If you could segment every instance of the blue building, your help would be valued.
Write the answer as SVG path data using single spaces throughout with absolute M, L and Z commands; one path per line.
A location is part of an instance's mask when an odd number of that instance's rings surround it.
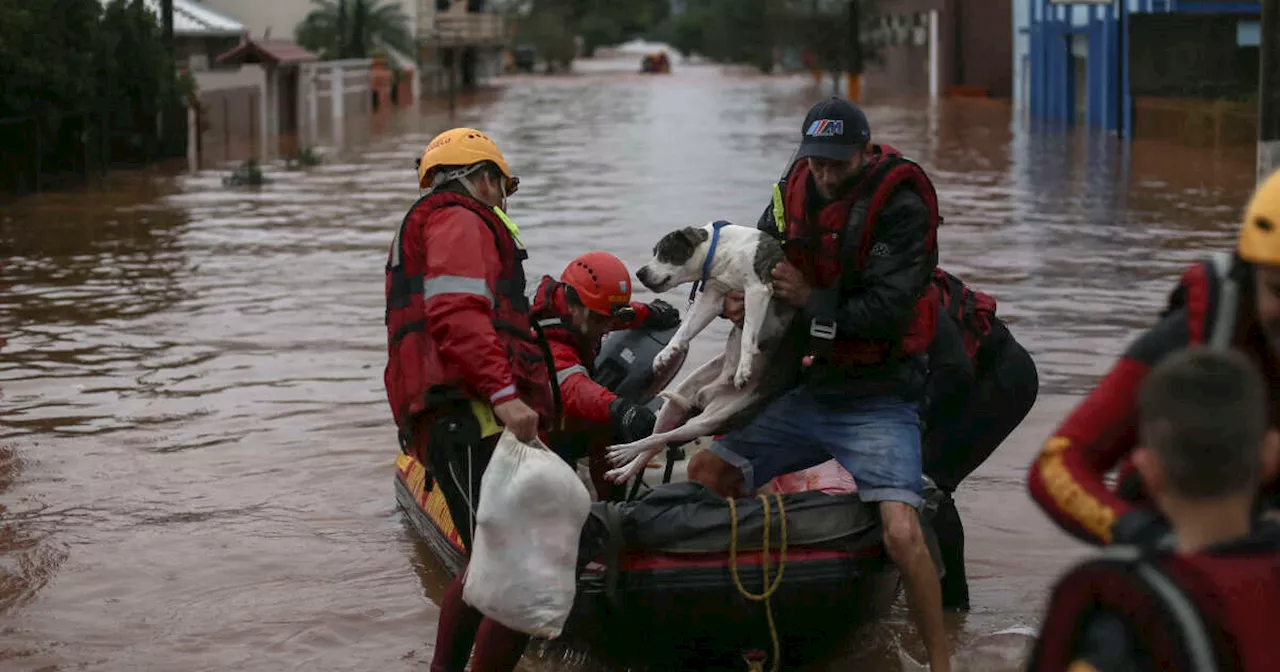
M 1014 4 L 1014 100 L 1033 119 L 1089 126 L 1132 137 L 1135 95 L 1213 99 L 1239 97 L 1257 89 L 1260 2 L 1209 0 L 1016 0 Z

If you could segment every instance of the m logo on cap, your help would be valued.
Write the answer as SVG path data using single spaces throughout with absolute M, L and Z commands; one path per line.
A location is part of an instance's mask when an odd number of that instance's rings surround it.
M 843 136 L 843 120 L 820 119 L 814 121 L 804 135 L 815 137 Z

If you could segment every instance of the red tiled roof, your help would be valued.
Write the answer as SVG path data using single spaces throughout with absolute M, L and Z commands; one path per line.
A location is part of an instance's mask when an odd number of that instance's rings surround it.
M 274 65 L 294 64 L 319 60 L 318 55 L 305 49 L 292 41 L 275 39 L 263 39 L 261 40 L 246 40 L 234 48 L 218 56 L 216 62 L 224 64 L 249 64 L 266 63 Z

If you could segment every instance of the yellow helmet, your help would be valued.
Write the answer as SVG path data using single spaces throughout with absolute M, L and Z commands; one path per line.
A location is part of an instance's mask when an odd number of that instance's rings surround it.
M 476 129 L 468 128 L 454 128 L 439 134 L 427 145 L 417 165 L 420 188 L 428 188 L 432 180 L 434 170 L 441 166 L 470 166 L 486 161 L 492 161 L 506 177 L 508 195 L 515 193 L 520 179 L 515 177 L 501 152 L 489 137 Z
M 1240 257 L 1246 261 L 1255 264 L 1280 266 L 1280 169 L 1270 175 L 1255 191 L 1246 210 L 1239 237 L 1238 252 Z

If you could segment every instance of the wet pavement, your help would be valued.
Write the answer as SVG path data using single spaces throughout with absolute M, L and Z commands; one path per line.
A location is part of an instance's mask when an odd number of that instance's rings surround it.
M 0 669 L 29 670 L 416 670 L 429 662 L 442 575 L 395 508 L 392 481 L 396 442 L 384 394 L 383 264 L 393 232 L 417 193 L 411 161 L 433 134 L 452 125 L 474 125 L 495 136 L 523 179 L 510 209 L 530 249 L 529 274 L 556 273 L 582 250 L 609 249 L 636 269 L 663 232 L 716 219 L 753 223 L 792 150 L 806 106 L 825 94 L 806 76 L 769 78 L 677 64 L 671 76 L 641 76 L 590 63 L 576 76 L 510 78 L 503 88 L 464 98 L 455 121 L 438 112 L 400 114 L 365 125 L 324 165 L 295 173 L 269 167 L 272 183 L 258 189 L 223 189 L 223 171 L 117 173 L 85 190 L 37 195 L 0 206 L 0 448 Z M 925 164 L 938 186 L 946 223 L 940 234 L 942 266 L 999 299 L 999 311 L 1036 359 L 1043 382 L 1039 402 L 1021 428 L 956 494 L 967 527 L 974 610 L 950 621 L 959 643 L 1038 621 L 1047 584 L 1085 549 L 1054 529 L 1024 493 L 1025 467 L 1054 425 L 1105 370 L 1136 330 L 1152 320 L 1184 264 L 1228 245 L 1254 176 L 1253 148 L 1206 150 L 1148 141 L 1125 150 L 1110 139 L 1023 126 L 1004 102 L 880 100 L 865 105 L 876 136 Z M 857 637 L 828 669 L 899 670 L 896 641 L 920 658 L 918 641 L 899 607 L 888 621 Z M 728 332 L 719 322 L 696 342 L 692 360 L 709 357 Z M 567 669 L 556 660 L 527 661 L 531 670 Z M 682 306 L 686 294 L 678 289 L 665 298 Z

